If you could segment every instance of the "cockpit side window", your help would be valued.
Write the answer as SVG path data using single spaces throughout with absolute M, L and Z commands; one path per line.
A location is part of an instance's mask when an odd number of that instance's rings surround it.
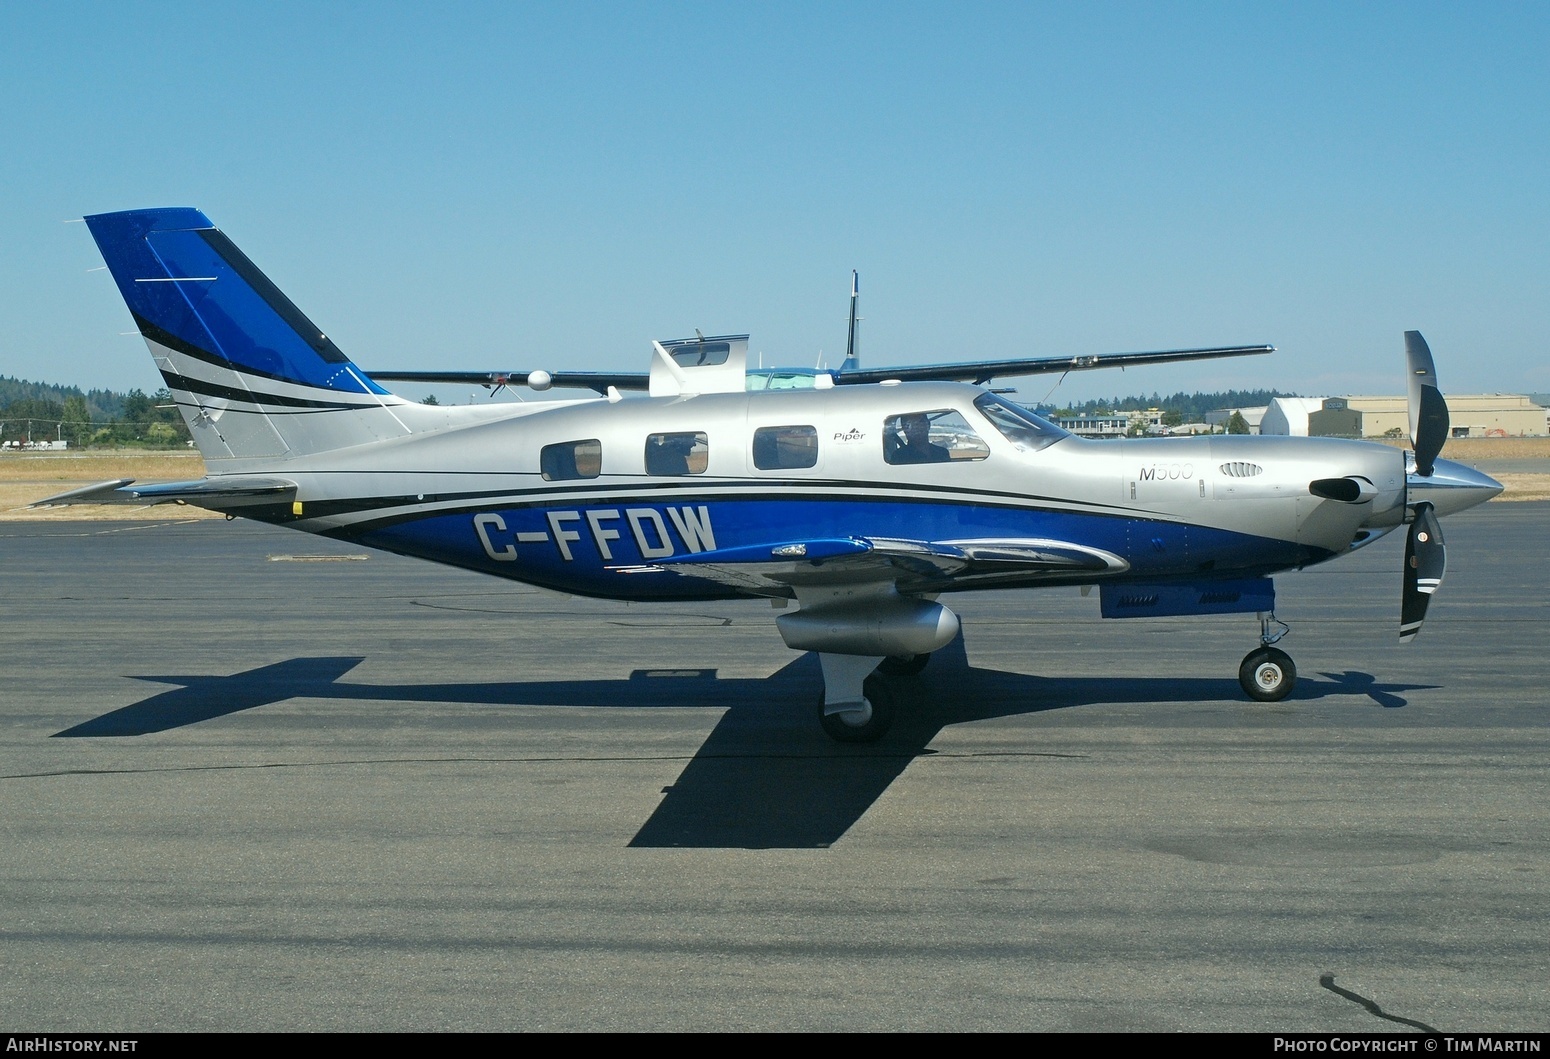
M 647 475 L 672 476 L 704 473 L 708 465 L 708 446 L 707 435 L 703 432 L 654 433 L 648 436 L 645 447 L 645 466 Z
M 1066 437 L 1070 436 L 1068 432 L 1020 406 L 1002 400 L 991 394 L 986 394 L 975 400 L 976 407 L 1008 441 L 1025 451 L 1038 451 Z
M 709 342 L 701 340 L 676 343 L 669 346 L 669 352 L 675 362 L 684 367 L 712 366 L 726 363 L 730 353 L 730 342 Z
M 542 477 L 547 481 L 562 481 L 595 478 L 599 476 L 601 467 L 601 450 L 600 441 L 595 439 L 546 445 L 541 449 L 540 462 Z
M 808 425 L 760 427 L 755 430 L 752 443 L 752 456 L 755 468 L 761 470 L 798 469 L 815 467 L 818 456 L 818 441 L 816 428 Z
M 951 409 L 937 409 L 890 416 L 884 420 L 883 437 L 883 451 L 885 462 L 892 465 L 902 465 L 972 461 L 987 458 L 990 449 L 959 412 Z

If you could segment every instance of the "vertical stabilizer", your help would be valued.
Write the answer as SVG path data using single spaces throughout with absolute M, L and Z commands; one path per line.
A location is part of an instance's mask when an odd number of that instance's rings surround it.
M 171 208 L 96 215 L 84 218 L 199 448 L 207 460 L 279 459 L 355 445 L 410 433 L 394 410 L 405 402 L 373 383 L 223 234 L 197 209 Z
M 853 270 L 853 281 L 850 299 L 850 305 L 846 355 L 840 369 L 842 373 L 860 368 L 859 352 L 858 315 L 859 277 L 857 270 Z

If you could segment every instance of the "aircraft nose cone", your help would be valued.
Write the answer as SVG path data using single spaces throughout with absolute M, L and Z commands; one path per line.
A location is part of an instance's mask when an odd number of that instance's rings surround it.
M 1471 467 L 1453 461 L 1437 459 L 1430 477 L 1411 473 L 1407 481 L 1408 492 L 1407 502 L 1412 505 L 1425 501 L 1432 504 L 1441 516 L 1468 509 L 1489 500 L 1502 492 L 1503 486 L 1493 478 Z

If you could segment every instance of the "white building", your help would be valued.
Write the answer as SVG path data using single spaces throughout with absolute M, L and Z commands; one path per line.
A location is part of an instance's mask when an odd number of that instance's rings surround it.
M 1305 437 L 1309 435 L 1309 415 L 1324 408 L 1325 398 L 1278 397 L 1271 402 L 1264 415 L 1259 433 L 1268 435 L 1295 436 Z

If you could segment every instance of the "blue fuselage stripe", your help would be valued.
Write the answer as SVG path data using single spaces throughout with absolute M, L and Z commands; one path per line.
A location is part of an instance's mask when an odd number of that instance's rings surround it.
M 334 534 L 369 546 L 579 594 L 640 600 L 726 598 L 740 593 L 681 564 L 670 570 L 651 569 L 658 559 L 704 551 L 754 547 L 779 542 L 859 536 L 913 541 L 1042 540 L 1066 541 L 1114 553 L 1131 563 L 1123 579 L 1187 578 L 1197 580 L 1259 576 L 1328 557 L 1296 543 L 1179 522 L 1071 511 L 884 499 L 684 497 L 667 500 L 624 499 L 608 503 L 495 504 L 481 511 L 437 512 L 358 529 L 342 528 Z

